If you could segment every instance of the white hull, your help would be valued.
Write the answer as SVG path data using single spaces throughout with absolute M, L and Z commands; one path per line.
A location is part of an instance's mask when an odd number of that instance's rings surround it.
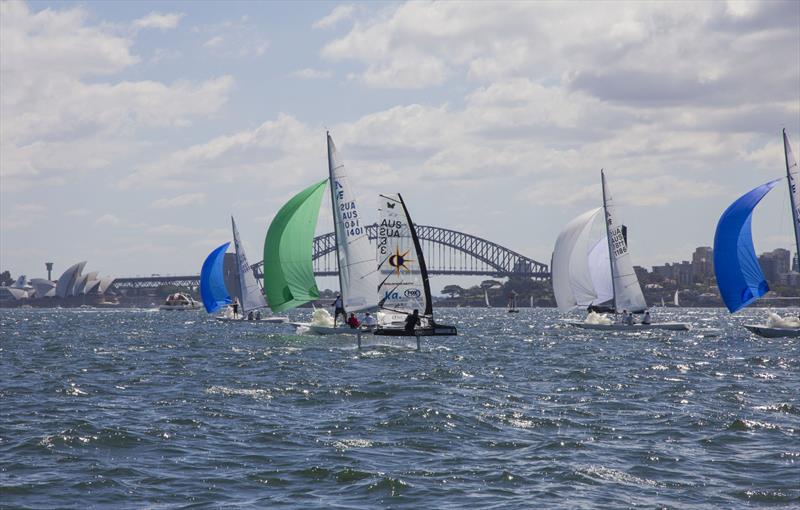
M 269 317 L 258 319 L 249 320 L 245 317 L 241 318 L 217 317 L 216 316 L 216 320 L 222 322 L 234 322 L 251 323 L 272 324 L 276 324 L 285 323 L 289 321 L 288 317 Z
M 783 328 L 769 327 L 765 325 L 744 325 L 745 328 L 751 332 L 759 336 L 769 338 L 795 338 L 800 337 L 800 328 Z
M 348 326 L 334 327 L 320 326 L 309 323 L 290 323 L 290 324 L 299 328 L 306 328 L 309 333 L 319 335 L 357 335 L 358 333 L 367 334 L 371 334 L 371 330 L 359 328 L 355 329 Z
M 692 327 L 690 323 L 668 322 L 647 324 L 635 324 L 631 325 L 621 324 L 595 324 L 578 321 L 567 321 L 570 325 L 585 329 L 605 331 L 619 331 L 630 332 L 654 330 L 689 331 Z

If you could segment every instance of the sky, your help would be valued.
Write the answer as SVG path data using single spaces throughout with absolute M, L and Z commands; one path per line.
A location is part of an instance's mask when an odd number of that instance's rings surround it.
M 366 2 L 1 2 L 0 11 L 0 269 L 35 277 L 44 275 L 44 261 L 55 262 L 54 277 L 76 261 L 89 260 L 86 268 L 117 276 L 197 273 L 208 252 L 231 238 L 229 217 L 234 214 L 251 262 L 260 261 L 264 235 L 274 214 L 295 192 L 327 176 L 326 129 L 331 131 L 363 210 L 374 210 L 378 193 L 402 192 L 415 222 L 473 233 L 548 264 L 557 233 L 574 216 L 601 205 L 600 168 L 604 169 L 622 221 L 627 224 L 634 263 L 646 266 L 687 259 L 695 247 L 712 245 L 717 219 L 730 202 L 758 184 L 786 175 L 780 130 L 785 128 L 800 155 L 800 2 Z M 757 252 L 793 245 L 787 188 L 778 186 L 762 203 L 752 220 Z M 318 233 L 333 229 L 327 202 L 320 213 Z

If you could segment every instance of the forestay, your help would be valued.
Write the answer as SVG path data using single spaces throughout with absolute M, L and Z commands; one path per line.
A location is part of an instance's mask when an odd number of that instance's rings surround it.
M 200 278 L 200 291 L 203 303 L 207 312 L 211 313 L 231 303 L 231 299 L 224 282 L 223 269 L 224 255 L 231 242 L 226 242 L 211 252 L 205 260 L 202 266 Z
M 576 307 L 585 307 L 604 303 L 613 299 L 608 247 L 604 224 L 602 222 L 602 208 L 595 208 L 571 220 L 559 235 L 555 245 L 551 266 L 552 282 L 557 305 L 562 312 L 568 311 Z
M 411 223 L 400 195 L 392 194 L 380 195 L 378 224 L 376 245 L 379 280 L 378 289 L 378 305 L 383 310 L 405 314 L 410 313 L 415 309 L 429 316 L 432 312 L 430 298 L 426 290 L 426 276 L 422 262 L 421 253 L 418 253 L 414 242 Z
M 721 296 L 730 312 L 734 312 L 746 306 L 768 292 L 769 288 L 756 256 L 752 238 L 751 220 L 753 210 L 763 198 L 781 179 L 776 179 L 755 188 L 738 199 L 725 210 L 718 223 L 714 240 L 714 267 Z
M 615 310 L 619 312 L 626 310 L 630 312 L 643 312 L 647 307 L 638 279 L 635 273 L 621 222 L 616 212 L 616 207 L 611 194 L 606 183 L 604 173 L 601 174 L 608 241 L 614 297 Z
M 244 248 L 241 243 L 238 230 L 233 217 L 231 217 L 234 243 L 237 263 L 239 280 L 241 292 L 240 301 L 244 313 L 257 309 L 262 308 L 266 306 L 266 301 L 250 266 L 245 253 Z
M 377 284 L 377 276 L 375 264 L 375 252 L 368 239 L 366 228 L 347 178 L 345 167 L 341 162 L 332 138 L 328 135 L 327 140 L 334 227 L 336 237 L 340 286 L 344 307 L 347 312 L 355 312 L 378 307 L 375 295 Z

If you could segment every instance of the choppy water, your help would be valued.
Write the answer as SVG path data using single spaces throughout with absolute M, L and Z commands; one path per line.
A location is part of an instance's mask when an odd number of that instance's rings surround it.
M 800 341 L 752 337 L 723 311 L 683 311 L 694 323 L 724 328 L 724 335 L 707 339 L 691 332 L 604 336 L 560 325 L 555 310 L 524 310 L 516 316 L 501 310 L 441 310 L 441 321 L 458 324 L 461 336 L 424 340 L 421 353 L 399 339 L 394 346 L 366 346 L 360 353 L 348 338 L 300 338 L 281 333 L 281 327 L 245 324 L 218 324 L 199 313 L 65 310 L 3 310 L 0 319 L 0 507 L 42 508 L 127 507 L 291 507 L 394 508 L 657 507 L 681 508 L 798 507 L 800 499 Z

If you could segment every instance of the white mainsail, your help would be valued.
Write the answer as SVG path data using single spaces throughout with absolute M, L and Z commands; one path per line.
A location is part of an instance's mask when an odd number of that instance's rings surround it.
M 798 166 L 791 149 L 791 145 L 784 128 L 783 133 L 783 138 L 785 153 L 785 162 L 786 166 L 793 220 L 796 244 L 796 253 L 800 255 L 800 186 L 798 186 L 798 177 L 800 176 Z
M 644 311 L 647 307 L 638 279 L 635 273 L 625 237 L 622 224 L 615 211 L 615 204 L 606 184 L 604 173 L 601 170 L 601 176 L 603 196 L 603 202 L 605 211 L 607 235 L 609 240 L 608 244 L 614 294 L 615 311 L 619 312 L 626 310 L 630 312 L 637 312 Z
M 344 306 L 346 312 L 354 312 L 376 308 L 375 292 L 377 287 L 374 251 L 369 242 L 366 227 L 357 207 L 354 195 L 349 186 L 344 165 L 340 162 L 338 153 L 332 139 L 328 133 L 327 137 L 329 170 L 334 224 L 337 248 L 340 287 Z
M 611 275 L 605 229 L 600 220 L 602 209 L 598 208 L 586 212 L 571 221 L 559 235 L 554 249 L 551 267 L 553 289 L 558 306 L 561 311 L 567 311 L 577 307 L 584 307 L 604 303 L 613 299 Z
M 415 247 L 403 203 L 397 193 L 379 196 L 379 218 L 376 245 L 379 278 L 378 289 L 378 304 L 384 310 L 406 315 L 416 309 L 423 315 L 428 308 L 428 304 L 420 261 L 420 256 Z
M 492 308 L 491 307 L 488 295 L 488 288 L 485 288 L 484 291 L 485 302 L 485 306 L 488 308 Z
M 241 292 L 240 301 L 242 312 L 246 313 L 253 310 L 266 307 L 266 302 L 265 298 L 249 264 L 243 247 L 241 243 L 238 231 L 233 217 L 231 217 L 234 243 Z
M 674 304 L 676 307 L 680 307 L 679 298 L 679 290 L 676 290 L 674 296 Z

